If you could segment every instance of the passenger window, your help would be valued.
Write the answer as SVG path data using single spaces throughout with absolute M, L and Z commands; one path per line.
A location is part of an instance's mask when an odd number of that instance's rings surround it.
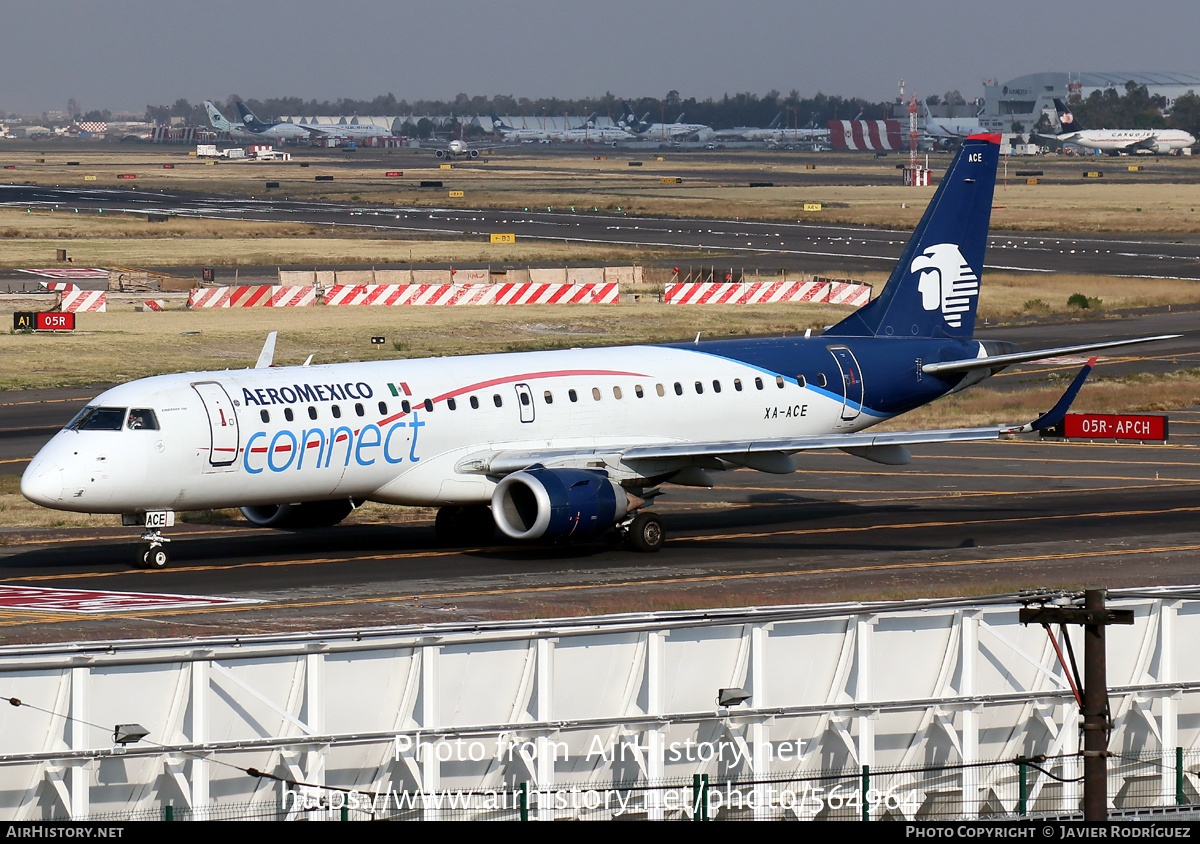
M 260 411 L 260 417 L 263 423 L 270 423 L 269 412 L 264 409 Z
M 315 420 L 318 418 L 318 414 L 317 410 L 315 406 L 308 406 L 308 414 L 310 419 Z
M 601 398 L 601 393 L 599 388 L 592 388 L 592 393 L 594 400 L 599 401 Z
M 577 393 L 574 389 L 570 389 L 568 394 L 570 402 L 577 402 L 578 398 Z
M 411 412 L 411 406 L 410 402 L 406 400 L 402 400 L 402 412 L 407 414 Z
M 742 391 L 742 383 L 740 379 L 734 379 L 734 386 L 736 391 Z
M 552 404 L 553 400 L 551 391 L 544 391 L 544 400 L 547 405 Z
M 285 408 L 284 414 L 286 421 L 291 422 L 294 418 L 294 414 L 292 408 Z
M 656 392 L 659 397 L 663 397 L 666 393 L 662 384 L 656 384 Z
M 785 381 L 784 377 L 780 375 L 776 377 L 777 388 L 783 389 L 785 385 Z
M 333 417 L 336 419 L 341 417 L 341 411 L 339 405 L 333 405 L 331 409 Z
M 717 393 L 721 392 L 721 386 L 719 380 L 714 380 L 712 383 L 714 392 Z
M 498 394 L 494 394 L 493 399 L 494 403 L 497 408 L 502 407 L 502 397 Z
M 681 396 L 683 393 L 683 389 L 681 383 L 675 381 L 674 386 L 674 390 L 677 395 Z
M 362 417 L 365 415 L 365 409 L 361 403 L 357 403 L 354 405 L 355 411 L 357 416 Z
M 472 395 L 469 400 L 470 405 L 472 409 L 479 409 L 479 402 L 476 396 Z
M 635 385 L 635 394 L 639 399 L 644 397 L 644 393 L 643 389 L 641 385 Z
M 456 410 L 456 400 L 452 397 L 447 399 L 447 408 L 452 411 Z
M 703 386 L 702 382 L 698 381 L 694 383 L 694 387 L 697 394 L 703 394 Z
M 620 400 L 622 397 L 622 392 L 619 386 L 614 386 L 613 390 L 614 398 Z
M 434 406 L 432 400 L 427 398 L 423 403 L 424 407 L 428 412 L 432 412 Z
M 806 387 L 806 379 L 804 375 L 797 375 L 796 378 L 797 383 L 801 388 Z
M 519 396 L 520 403 L 524 406 L 529 406 L 531 402 L 530 396 L 526 393 L 522 392 Z
M 756 389 L 760 390 L 764 390 L 764 385 L 761 377 L 755 377 L 755 383 Z

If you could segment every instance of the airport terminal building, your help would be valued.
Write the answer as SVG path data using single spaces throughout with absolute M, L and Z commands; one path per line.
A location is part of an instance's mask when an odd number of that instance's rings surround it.
M 1168 108 L 1179 97 L 1191 91 L 1200 92 L 1200 74 L 1153 72 L 1046 72 L 1027 75 L 1003 83 L 987 79 L 984 84 L 984 108 L 979 117 L 983 125 L 996 131 L 1021 133 L 1030 131 L 1045 109 L 1053 109 L 1053 99 L 1057 97 L 1066 101 L 1085 99 L 1093 92 L 1112 88 L 1124 95 L 1126 82 L 1132 81 L 1138 85 L 1145 85 L 1150 94 L 1166 97 Z

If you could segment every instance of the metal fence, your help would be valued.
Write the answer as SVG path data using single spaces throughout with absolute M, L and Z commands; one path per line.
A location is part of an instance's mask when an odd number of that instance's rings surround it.
M 954 821 L 1082 818 L 1082 758 L 1029 756 L 964 764 L 936 764 L 781 774 L 757 777 L 698 774 L 689 779 L 654 782 L 561 784 L 542 789 L 528 783 L 504 783 L 490 789 L 371 793 L 342 788 L 280 781 L 273 801 L 213 804 L 200 810 L 169 806 L 73 819 L 95 821 L 188 820 L 308 820 L 337 821 L 402 820 L 681 820 Z M 1200 751 L 1179 748 L 1170 753 L 1112 754 L 1108 767 L 1109 806 L 1112 818 L 1142 816 L 1200 819 Z

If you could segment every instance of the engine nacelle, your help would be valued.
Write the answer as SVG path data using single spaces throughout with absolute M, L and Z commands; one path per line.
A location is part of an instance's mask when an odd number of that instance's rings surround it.
M 505 535 L 516 540 L 560 539 L 593 535 L 608 530 L 628 512 L 628 497 L 624 489 L 600 472 L 574 469 L 552 469 L 536 468 L 507 475 L 497 486 L 492 495 L 492 513 L 497 525 Z
M 443 158 L 447 155 L 447 151 L 439 149 L 435 151 L 435 157 L 439 159 Z
M 471 150 L 470 153 L 470 158 L 474 159 L 478 158 L 480 154 L 479 150 Z
M 341 522 L 353 509 L 353 503 L 347 499 L 342 500 L 289 504 L 249 506 L 240 508 L 241 512 L 247 520 L 258 526 L 285 529 L 294 529 L 328 527 Z

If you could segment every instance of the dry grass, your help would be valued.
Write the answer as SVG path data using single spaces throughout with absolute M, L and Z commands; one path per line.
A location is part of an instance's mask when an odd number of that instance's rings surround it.
M 22 389 L 127 380 L 165 372 L 245 367 L 254 363 L 267 331 L 280 331 L 276 362 L 296 365 L 313 353 L 318 364 L 386 357 L 418 357 L 691 339 L 698 330 L 705 337 L 791 333 L 832 323 L 849 312 L 849 308 L 814 305 L 730 306 L 707 308 L 624 303 L 604 306 L 548 306 L 448 308 L 326 308 L 205 310 L 138 313 L 130 310 L 78 315 L 75 334 L 0 334 L 0 359 L 12 362 L 0 368 L 0 389 Z M 382 335 L 389 339 L 383 348 L 371 346 L 370 337 Z
M 418 240 L 389 236 L 370 229 L 186 218 L 172 218 L 160 223 L 147 223 L 143 214 L 76 214 L 70 210 L 28 213 L 15 209 L 0 209 L 0 236 L 4 241 L 0 266 L 25 267 L 54 263 L 57 249 L 65 249 L 75 264 L 86 266 L 230 266 L 431 263 L 457 262 L 462 263 L 564 261 L 604 261 L 623 264 L 656 256 L 653 249 L 570 243 L 521 242 L 497 246 L 480 240 Z

